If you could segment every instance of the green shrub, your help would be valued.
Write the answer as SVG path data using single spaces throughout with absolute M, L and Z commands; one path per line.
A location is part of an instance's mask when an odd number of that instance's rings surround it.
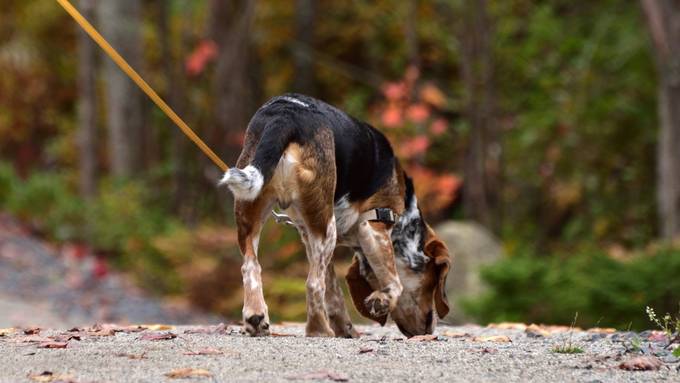
M 482 277 L 490 289 L 481 296 L 461 301 L 463 309 L 470 315 L 482 322 L 513 321 L 569 324 L 575 312 L 579 312 L 579 325 L 590 326 L 594 325 L 641 329 L 649 326 L 645 316 L 645 307 L 650 306 L 669 311 L 674 310 L 680 300 L 680 249 L 661 249 L 648 254 L 640 253 L 625 261 L 614 260 L 598 250 L 569 256 L 541 257 L 526 255 L 508 257 L 482 271 Z

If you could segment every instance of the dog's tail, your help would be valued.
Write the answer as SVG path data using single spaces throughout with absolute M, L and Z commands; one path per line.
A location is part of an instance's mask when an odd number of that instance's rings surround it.
M 218 185 L 227 185 L 234 195 L 236 199 L 251 201 L 257 198 L 263 188 L 271 179 L 279 161 L 285 150 L 288 146 L 295 138 L 297 129 L 291 121 L 281 121 L 273 120 L 266 125 L 262 131 L 261 138 L 257 144 L 254 156 L 250 164 L 241 169 L 233 167 L 228 170 L 220 181 Z

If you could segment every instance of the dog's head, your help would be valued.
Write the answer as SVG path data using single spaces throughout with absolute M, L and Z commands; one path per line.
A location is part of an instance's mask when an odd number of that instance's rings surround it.
M 412 180 L 406 179 L 406 208 L 404 213 L 395 224 L 391 234 L 397 270 L 403 287 L 402 293 L 395 308 L 389 313 L 402 333 L 408 337 L 433 333 L 436 323 L 436 314 L 442 319 L 449 313 L 449 306 L 446 294 L 446 278 L 451 265 L 451 261 L 447 247 L 436 235 L 432 229 L 423 219 L 414 194 Z M 364 301 L 369 294 L 378 288 L 373 272 L 367 262 L 361 262 L 356 256 L 347 276 L 347 279 L 354 304 L 362 315 L 378 322 L 382 325 L 386 322 L 388 316 L 378 317 L 372 316 L 364 306 Z

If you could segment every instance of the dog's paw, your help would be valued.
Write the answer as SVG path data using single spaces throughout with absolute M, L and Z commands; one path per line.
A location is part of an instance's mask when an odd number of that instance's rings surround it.
M 390 296 L 383 292 L 379 291 L 375 291 L 367 297 L 364 302 L 367 309 L 372 316 L 379 317 L 384 316 L 388 314 L 391 308 L 390 300 Z
M 254 314 L 244 318 L 244 330 L 250 335 L 254 337 L 257 336 L 266 336 L 270 335 L 270 327 L 269 320 L 267 316 L 262 314 Z

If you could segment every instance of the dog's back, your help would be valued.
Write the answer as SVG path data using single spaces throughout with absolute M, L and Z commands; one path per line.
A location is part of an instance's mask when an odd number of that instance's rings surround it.
M 309 147 L 319 151 L 324 144 L 332 144 L 336 176 L 334 198 L 335 203 L 344 196 L 351 202 L 365 199 L 376 193 L 379 189 L 392 175 L 395 161 L 393 151 L 385 136 L 370 125 L 357 120 L 336 108 L 311 97 L 295 94 L 288 94 L 273 98 L 261 107 L 252 118 L 247 129 L 243 151 L 237 164 L 238 169 L 231 169 L 221 182 L 229 186 L 237 197 L 252 200 L 257 196 L 263 186 L 271 180 L 282 156 L 291 143 Z M 331 143 L 319 143 L 323 129 L 329 129 L 332 133 Z

